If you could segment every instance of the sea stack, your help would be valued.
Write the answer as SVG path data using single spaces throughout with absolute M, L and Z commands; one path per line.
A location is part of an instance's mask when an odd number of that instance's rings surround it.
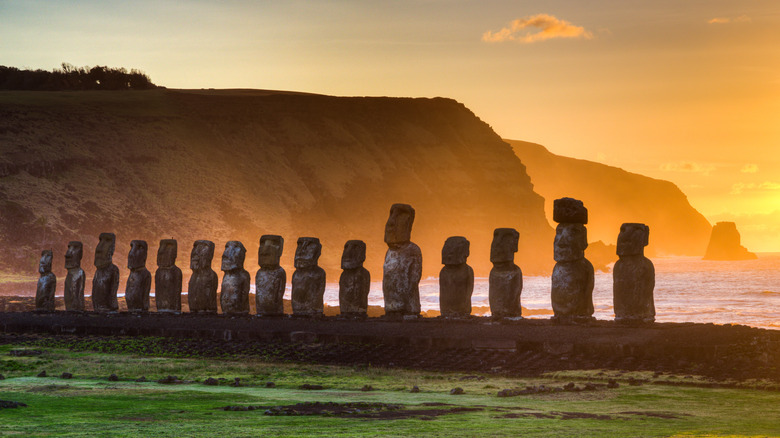
M 620 258 L 615 264 L 613 270 L 613 296 L 615 319 L 618 322 L 630 324 L 654 322 L 655 317 L 655 311 L 653 294 L 655 282 L 655 275 L 654 266 L 651 260 L 644 256 L 644 248 L 649 242 L 649 227 L 640 223 L 623 223 L 617 241 L 617 254 Z
M 411 232 L 415 216 L 415 211 L 409 204 L 393 204 L 390 213 L 385 229 L 385 242 L 388 246 L 383 267 L 383 292 L 386 314 L 389 316 L 418 317 L 421 309 L 419 293 L 419 284 L 422 274 L 422 254 L 420 248 L 410 240 Z
M 554 221 L 558 222 L 554 244 L 554 258 L 556 262 L 552 275 L 551 301 L 554 313 L 553 320 L 559 323 L 584 322 L 591 320 L 594 310 L 592 299 L 592 294 L 594 286 L 594 269 L 591 263 L 584 257 L 584 252 L 587 247 L 587 231 L 584 225 L 588 222 L 587 210 L 581 201 L 571 198 L 563 198 L 554 200 Z
M 453 236 L 446 240 L 442 249 L 442 262 L 444 266 L 439 274 L 440 296 L 440 305 L 441 315 L 446 318 L 464 318 L 470 316 L 472 310 L 471 301 L 474 285 L 474 276 L 473 269 L 466 263 L 470 252 L 470 242 L 463 236 Z
M 703 258 L 705 260 L 728 261 L 749 260 L 757 258 L 756 254 L 749 251 L 741 244 L 741 237 L 734 222 L 717 222 L 713 228 L 710 240 L 707 249 Z
M 97 269 L 93 277 L 92 296 L 93 309 L 97 312 L 117 312 L 119 307 L 117 297 L 117 293 L 119 285 L 119 269 L 112 261 L 113 254 L 115 249 L 116 237 L 114 233 L 101 233 L 99 237 L 99 242 L 96 248 L 94 263 Z
M 41 254 L 41 258 L 39 262 L 39 271 L 40 277 L 38 281 L 35 300 L 35 308 L 39 311 L 55 311 L 55 305 L 56 276 L 52 272 L 52 262 L 53 254 L 52 250 L 44 250 Z

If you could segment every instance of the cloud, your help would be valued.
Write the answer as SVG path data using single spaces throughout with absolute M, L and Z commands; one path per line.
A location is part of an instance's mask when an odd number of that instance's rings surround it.
M 528 44 L 549 39 L 562 38 L 593 39 L 593 34 L 580 26 L 576 26 L 567 21 L 559 19 L 549 14 L 537 14 L 512 21 L 508 27 L 505 27 L 496 32 L 488 31 L 482 35 L 482 41 L 492 43 L 511 41 Z
M 747 164 L 741 168 L 739 172 L 746 173 L 757 173 L 759 169 L 757 164 Z
M 753 21 L 748 15 L 742 15 L 734 18 L 726 17 L 717 17 L 713 18 L 708 21 L 709 24 L 719 24 L 740 23 L 745 23 Z
M 678 162 L 676 163 L 665 163 L 660 166 L 660 170 L 668 172 L 681 172 L 700 173 L 704 175 L 710 175 L 708 174 L 717 168 L 713 165 L 709 164 L 698 163 L 692 162 Z
M 780 183 L 766 181 L 762 183 L 741 183 L 741 182 L 733 184 L 730 194 L 737 195 L 742 194 L 745 190 L 758 191 L 769 191 L 780 190 Z

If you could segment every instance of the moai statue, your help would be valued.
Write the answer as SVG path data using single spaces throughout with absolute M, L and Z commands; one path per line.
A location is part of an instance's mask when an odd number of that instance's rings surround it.
M 223 314 L 248 314 L 250 309 L 249 304 L 249 293 L 251 281 L 249 273 L 244 268 L 244 264 L 246 253 L 246 249 L 240 241 L 229 241 L 226 244 L 222 259 L 221 269 L 224 273 L 222 283 L 220 301 Z
M 552 285 L 551 298 L 554 315 L 553 319 L 562 323 L 591 321 L 594 310 L 592 296 L 594 284 L 594 269 L 591 263 L 584 257 L 584 252 L 587 247 L 587 231 L 584 225 L 587 224 L 587 210 L 581 201 L 570 198 L 562 198 L 554 201 L 554 220 L 559 223 L 556 229 L 556 234 L 554 242 L 554 258 L 556 262 L 552 275 Z
M 464 237 L 454 235 L 446 240 L 442 250 L 442 263 L 445 265 L 440 272 L 439 278 L 440 290 L 440 307 L 442 316 L 448 318 L 469 317 L 472 309 L 471 301 L 474 285 L 474 275 L 473 270 L 466 262 L 469 255 L 470 242 Z
M 117 295 L 119 284 L 119 269 L 112 261 L 113 254 L 115 249 L 116 237 L 114 233 L 101 233 L 99 237 L 99 242 L 96 248 L 94 263 L 97 269 L 94 275 L 92 289 L 92 299 L 94 311 L 101 312 L 117 312 L 119 308 L 118 304 Z
M 383 293 L 385 305 L 386 315 L 419 316 L 420 310 L 419 283 L 422 273 L 422 255 L 419 247 L 410 241 L 411 231 L 416 211 L 408 204 L 393 204 L 390 211 L 390 215 L 386 224 L 384 241 L 388 246 L 383 268 Z
M 370 272 L 363 266 L 366 256 L 366 244 L 360 240 L 349 240 L 345 244 L 341 262 L 342 273 L 339 280 L 339 298 L 340 314 L 349 317 L 365 317 L 367 314 L 368 302 L 368 297 L 370 289 Z
M 523 277 L 521 269 L 514 262 L 514 255 L 518 250 L 519 232 L 512 228 L 498 228 L 494 230 L 494 235 L 491 246 L 490 260 L 493 265 L 489 277 L 489 301 L 492 317 L 497 318 L 506 318 L 517 319 L 522 318 L 521 296 L 523 285 Z
M 70 241 L 65 256 L 65 267 L 67 271 L 64 287 L 64 297 L 65 307 L 67 311 L 83 311 L 85 307 L 84 293 L 85 285 L 85 274 L 80 265 L 83 254 L 83 246 L 81 241 Z
M 280 259 L 283 251 L 284 239 L 277 235 L 263 235 L 260 239 L 260 244 L 258 252 L 258 263 L 261 268 L 257 271 L 255 280 L 256 290 L 256 311 L 258 316 L 282 316 L 284 312 L 283 298 L 286 285 L 286 272 L 280 265 Z
M 211 266 L 215 250 L 215 246 L 213 242 L 206 240 L 198 240 L 194 242 L 193 249 L 191 253 L 191 260 L 190 267 L 193 272 L 188 285 L 188 301 L 190 312 L 197 313 L 217 313 L 217 298 L 218 276 Z
M 323 312 L 323 298 L 326 282 L 326 272 L 317 265 L 322 246 L 318 238 L 302 237 L 298 239 L 294 262 L 295 270 L 292 277 L 292 310 L 294 316 L 321 316 Z
M 615 264 L 613 270 L 613 294 L 615 317 L 616 321 L 629 324 L 640 323 L 652 323 L 655 319 L 655 311 L 653 293 L 655 282 L 655 274 L 653 262 L 644 256 L 644 247 L 648 245 L 649 237 L 649 227 L 639 223 L 624 223 L 621 227 L 617 242 L 617 253 L 619 259 Z
M 177 241 L 174 239 L 161 239 L 157 255 L 157 262 L 158 268 L 155 273 L 155 294 L 157 311 L 165 313 L 181 313 L 182 276 L 182 272 L 180 268 L 175 265 L 177 254 Z
M 133 312 L 148 312 L 150 303 L 151 274 L 146 267 L 148 248 L 147 242 L 142 240 L 131 240 L 131 248 L 127 259 L 130 272 L 127 280 L 125 292 L 125 299 L 128 311 Z
M 53 252 L 50 250 L 44 250 L 41 254 L 41 258 L 39 262 L 39 269 L 40 277 L 37 284 L 35 303 L 36 310 L 41 311 L 55 311 L 55 305 L 56 276 L 52 272 L 52 264 Z

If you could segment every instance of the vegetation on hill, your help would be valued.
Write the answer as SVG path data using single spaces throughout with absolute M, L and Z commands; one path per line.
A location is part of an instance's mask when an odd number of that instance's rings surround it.
M 20 69 L 14 67 L 0 66 L 0 90 L 53 91 L 106 90 L 144 90 L 157 88 L 146 74 L 136 69 L 115 68 L 103 66 L 86 67 L 76 67 L 67 63 L 62 63 L 62 68 L 49 71 L 38 69 L 34 70 Z

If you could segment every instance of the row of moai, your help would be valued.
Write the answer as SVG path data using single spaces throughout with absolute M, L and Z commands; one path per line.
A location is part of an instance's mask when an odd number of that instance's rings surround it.
M 593 319 L 594 269 L 584 255 L 587 244 L 587 211 L 582 202 L 571 198 L 561 198 L 554 202 L 554 220 L 558 223 L 554 245 L 555 265 L 552 276 L 551 298 L 555 321 L 562 323 L 585 322 Z M 415 211 L 408 204 L 393 204 L 385 229 L 385 241 L 388 247 L 383 268 L 383 292 L 386 315 L 415 319 L 420 313 L 419 283 L 422 273 L 422 254 L 419 247 L 410 240 Z M 627 223 L 621 227 L 617 247 L 618 260 L 613 269 L 614 307 L 617 321 L 633 323 L 654 321 L 655 312 L 653 300 L 654 270 L 652 262 L 644 256 L 644 248 L 648 243 L 649 228 L 643 224 Z M 489 301 L 492 317 L 516 320 L 522 318 L 521 296 L 523 284 L 522 271 L 513 261 L 518 248 L 519 233 L 513 228 L 498 228 L 494 232 L 490 255 L 493 266 L 489 278 Z M 452 236 L 445 241 L 442 251 L 442 269 L 439 277 L 441 314 L 446 318 L 461 318 L 470 316 L 474 279 L 473 269 L 467 264 L 470 242 L 463 236 Z M 292 280 L 292 315 L 303 316 L 322 316 L 326 273 L 317 263 L 323 248 L 318 238 L 300 237 L 297 242 Z M 287 279 L 285 270 L 279 265 L 285 240 L 279 235 L 263 235 L 260 240 L 257 260 L 260 267 L 255 277 L 257 316 L 280 316 L 284 314 L 283 299 Z M 339 302 L 341 315 L 351 317 L 366 317 L 371 274 L 362 266 L 366 256 L 366 244 L 359 240 L 350 240 L 345 244 L 341 262 L 342 272 L 339 282 Z M 211 266 L 215 250 L 214 242 L 198 239 L 193 246 L 190 262 L 192 273 L 188 286 L 188 305 L 192 313 L 217 313 L 218 276 Z M 250 275 L 244 268 L 246 249 L 240 241 L 229 241 L 223 253 L 221 269 L 224 273 L 221 287 L 220 304 L 224 314 L 236 315 L 249 314 Z M 119 269 L 112 262 L 116 239 L 113 233 L 102 233 L 95 254 L 95 272 L 92 288 L 93 309 L 98 312 L 117 312 L 118 308 Z M 157 312 L 181 313 L 182 271 L 176 266 L 177 240 L 165 239 L 160 242 L 154 279 Z M 152 277 L 146 266 L 148 244 L 141 240 L 133 240 L 128 258 L 129 275 L 125 291 L 126 306 L 132 313 L 149 311 Z M 85 274 L 80 266 L 83 250 L 82 242 L 70 242 L 66 255 L 65 310 L 84 311 Z M 41 275 L 36 296 L 36 309 L 53 311 L 56 278 L 51 271 L 52 251 L 43 251 L 39 269 Z

